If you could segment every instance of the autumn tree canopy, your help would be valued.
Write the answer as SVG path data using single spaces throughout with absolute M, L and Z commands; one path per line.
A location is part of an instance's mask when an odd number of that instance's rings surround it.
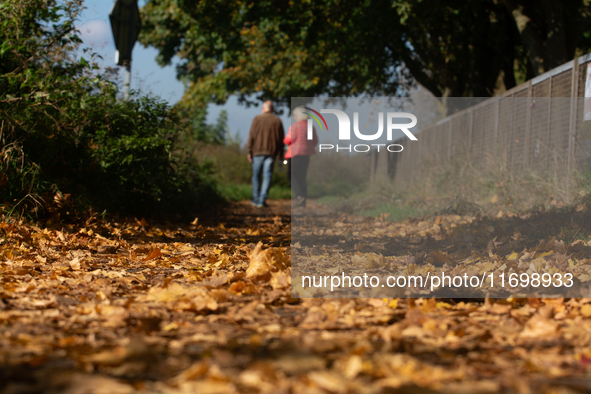
M 178 77 L 188 84 L 184 103 L 224 102 L 230 94 L 237 94 L 242 101 L 256 92 L 262 97 L 287 102 L 291 96 L 303 97 L 316 95 L 349 96 L 363 93 L 392 95 L 401 93 L 411 80 L 419 82 L 437 96 L 490 96 L 501 83 L 507 88 L 552 68 L 591 48 L 589 0 L 575 0 L 567 2 L 523 0 L 474 0 L 462 1 L 420 0 L 380 0 L 368 1 L 342 0 L 310 1 L 271 0 L 223 2 L 208 0 L 150 0 L 142 9 L 144 28 L 140 38 L 141 44 L 153 46 L 159 50 L 158 62 L 166 66 L 176 54 L 182 59 L 178 69 Z

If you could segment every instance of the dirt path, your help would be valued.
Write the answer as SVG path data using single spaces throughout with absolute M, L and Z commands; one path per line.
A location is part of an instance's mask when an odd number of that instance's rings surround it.
M 588 376 L 591 358 L 591 299 L 519 299 L 479 302 L 426 299 L 295 299 L 290 296 L 290 209 L 288 201 L 271 201 L 269 208 L 257 209 L 245 202 L 234 204 L 229 210 L 207 213 L 192 224 L 157 224 L 139 220 L 124 222 L 91 221 L 83 225 L 42 228 L 24 223 L 0 226 L 0 393 L 233 393 L 289 393 L 550 392 L 588 392 L 591 388 Z M 395 233 L 391 241 L 430 251 L 430 245 L 413 242 L 415 237 L 428 239 L 421 226 L 433 228 L 434 221 L 459 220 L 452 216 L 404 222 L 405 234 Z M 362 219 L 369 227 L 391 226 L 382 219 Z M 579 246 L 577 259 L 584 262 L 591 247 Z M 340 223 L 361 223 L 357 217 L 340 217 Z M 443 231 L 439 243 L 453 235 Z M 533 236 L 521 227 L 523 237 Z

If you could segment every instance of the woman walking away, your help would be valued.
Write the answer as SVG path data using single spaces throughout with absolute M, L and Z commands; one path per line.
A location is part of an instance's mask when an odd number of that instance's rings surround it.
M 305 115 L 303 107 L 298 107 L 293 110 L 293 115 L 295 122 L 290 126 L 288 134 L 283 140 L 284 144 L 288 145 L 288 150 L 285 156 L 288 162 L 288 166 L 287 175 L 292 187 L 292 207 L 306 207 L 307 187 L 306 177 L 309 164 L 310 156 L 315 153 L 315 148 L 318 143 L 318 138 L 315 129 L 313 128 L 313 137 L 310 141 L 307 137 L 308 121 L 308 115 Z

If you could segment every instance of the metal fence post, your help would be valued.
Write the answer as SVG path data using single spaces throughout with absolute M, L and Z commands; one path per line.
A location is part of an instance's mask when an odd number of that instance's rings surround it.
M 547 132 L 546 149 L 549 153 L 550 144 L 551 126 L 551 122 L 552 116 L 551 118 L 552 108 L 552 86 L 553 78 L 554 77 L 550 76 L 549 81 L 549 91 L 548 96 L 549 94 L 548 114 L 547 119 Z
M 525 145 L 524 164 L 524 168 L 528 168 L 529 164 L 530 147 L 531 133 L 531 123 L 532 103 L 533 89 L 531 80 L 529 80 L 528 87 L 527 105 L 526 114 L 525 137 Z
M 578 98 L 578 86 L 579 62 L 577 58 L 573 60 L 572 77 L 571 92 L 570 115 L 569 123 L 568 144 L 567 174 L 566 201 L 570 202 L 571 164 L 574 159 L 574 149 L 575 145 L 574 140 L 576 132 L 576 122 Z
M 449 126 L 448 145 L 448 161 L 451 160 L 452 144 L 452 121 L 450 120 L 448 120 Z
M 469 155 L 471 155 L 475 152 L 472 152 L 472 142 L 473 136 L 474 116 L 474 110 L 472 107 L 469 112 L 470 116 L 470 120 L 468 136 L 468 144 L 467 151 Z
M 498 144 L 499 125 L 500 111 L 500 97 L 496 102 L 496 112 L 495 119 L 494 138 L 493 143 L 494 151 L 494 155 L 497 156 L 498 155 L 500 150 Z
M 512 106 L 511 115 L 511 120 L 509 134 L 509 146 L 508 169 L 509 171 L 513 171 L 513 145 L 514 126 L 515 110 L 516 106 L 514 101 L 515 97 L 514 93 L 510 95 L 511 99 L 511 108 Z

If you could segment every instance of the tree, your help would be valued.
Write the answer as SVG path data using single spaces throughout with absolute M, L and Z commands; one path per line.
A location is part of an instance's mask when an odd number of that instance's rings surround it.
M 155 0 L 147 3 L 142 9 L 144 28 L 139 40 L 142 44 L 155 46 L 161 51 L 157 61 L 167 65 L 176 53 L 184 61 L 178 69 L 179 78 L 190 84 L 183 101 L 224 102 L 229 94 L 238 94 L 242 100 L 258 91 L 262 97 L 287 101 L 288 96 L 314 96 L 325 92 L 335 96 L 380 91 L 388 95 L 399 92 L 401 66 L 400 49 L 390 37 L 397 35 L 394 30 L 384 31 L 369 29 L 368 22 L 387 25 L 389 16 L 380 9 L 386 2 L 333 1 L 321 3 L 306 3 L 283 0 L 264 0 L 250 3 L 240 2 L 191 1 Z M 396 11 L 388 5 L 389 14 L 396 15 Z M 373 41 L 375 46 L 365 45 Z
M 543 71 L 547 71 L 560 65 L 572 59 L 577 53 L 577 49 L 587 51 L 591 48 L 591 0 L 571 0 L 567 1 L 545 0 L 503 0 L 502 3 L 512 15 L 528 59 L 528 77 L 534 76 Z
M 308 97 L 323 94 L 342 96 L 366 94 L 401 95 L 413 80 L 421 83 L 437 96 L 490 96 L 499 86 L 499 79 L 507 90 L 520 81 L 572 58 L 577 49 L 591 49 L 591 40 L 588 33 L 591 19 L 586 8 L 590 0 L 573 0 L 557 6 L 552 0 L 544 0 L 542 8 L 534 0 L 393 0 L 327 0 L 319 2 L 299 2 L 288 0 L 271 0 L 223 2 L 211 0 L 150 0 L 142 9 L 144 29 L 140 36 L 141 44 L 155 46 L 160 52 L 157 60 L 164 66 L 177 54 L 181 59 L 177 74 L 188 86 L 183 100 L 185 104 L 203 104 L 210 101 L 221 103 L 231 94 L 237 94 L 242 102 L 255 93 L 261 98 L 288 102 L 290 96 Z
M 205 108 L 190 108 L 180 107 L 179 116 L 182 121 L 186 123 L 184 126 L 183 144 L 189 144 L 193 142 L 198 142 L 207 144 L 224 145 L 228 142 L 229 136 L 228 116 L 227 111 L 223 110 L 220 113 L 215 124 L 209 124 L 206 122 L 207 112 Z

